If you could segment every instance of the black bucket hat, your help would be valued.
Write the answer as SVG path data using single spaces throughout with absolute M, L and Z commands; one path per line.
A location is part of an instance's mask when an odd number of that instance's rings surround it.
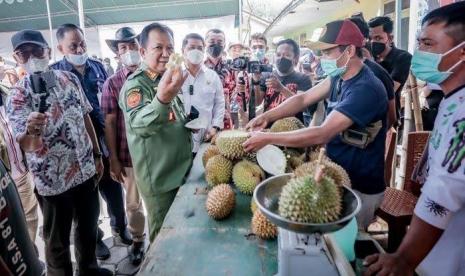
M 109 48 L 115 53 L 117 53 L 118 49 L 117 47 L 117 43 L 122 42 L 129 42 L 135 40 L 137 40 L 139 35 L 135 33 L 135 32 L 132 28 L 128 27 L 123 27 L 119 29 L 118 29 L 115 34 L 115 39 L 109 39 L 105 40 Z

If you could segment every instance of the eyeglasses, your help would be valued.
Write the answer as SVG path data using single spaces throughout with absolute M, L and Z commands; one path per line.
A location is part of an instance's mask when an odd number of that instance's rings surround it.
M 27 49 L 20 49 L 14 52 L 14 53 L 18 58 L 20 62 L 27 62 L 32 54 L 33 57 L 40 58 L 44 57 L 46 48 L 40 47 L 31 47 Z

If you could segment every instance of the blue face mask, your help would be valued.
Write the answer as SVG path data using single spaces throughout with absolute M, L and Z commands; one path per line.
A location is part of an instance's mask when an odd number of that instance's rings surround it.
M 411 63 L 411 70 L 413 74 L 419 79 L 429 83 L 438 84 L 443 82 L 453 74 L 452 70 L 460 64 L 462 60 L 459 61 L 446 71 L 440 71 L 438 67 L 442 60 L 444 56 L 445 56 L 462 46 L 465 42 L 460 43 L 460 44 L 443 54 L 439 54 L 416 50 L 413 55 Z
M 265 58 L 265 49 L 256 49 L 254 52 L 254 54 L 257 60 L 259 61 L 263 61 Z
M 346 72 L 349 59 L 347 61 L 345 65 L 341 67 L 337 67 L 337 61 L 344 55 L 344 51 L 338 58 L 334 59 L 326 59 L 322 58 L 320 61 L 321 66 L 326 75 L 335 78 L 333 77 L 338 77 L 342 75 Z

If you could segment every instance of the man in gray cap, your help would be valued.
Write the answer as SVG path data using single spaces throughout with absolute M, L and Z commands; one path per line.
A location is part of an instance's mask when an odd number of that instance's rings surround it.
M 137 35 L 131 27 L 124 27 L 117 30 L 114 39 L 105 40 L 107 44 L 122 62 L 124 66 L 104 82 L 103 92 L 101 105 L 105 120 L 105 136 L 110 155 L 110 169 L 111 177 L 123 185 L 126 191 L 126 211 L 128 219 L 128 228 L 131 233 L 133 242 L 130 252 L 130 259 L 134 265 L 139 265 L 144 255 L 144 236 L 145 217 L 143 211 L 142 202 L 136 184 L 136 180 L 130 155 L 127 142 L 124 115 L 118 105 L 119 93 L 128 76 L 134 72 L 139 66 L 141 59 L 139 53 L 139 45 L 137 39 Z
M 27 162 L 33 176 L 37 197 L 43 213 L 43 227 L 47 268 L 47 275 L 73 275 L 73 271 L 70 252 L 70 233 L 73 220 L 75 227 L 75 246 L 78 275 L 112 275 L 111 271 L 98 267 L 95 252 L 97 233 L 97 221 L 99 213 L 99 203 L 96 185 L 103 173 L 102 156 L 89 114 L 92 108 L 83 91 L 76 76 L 70 72 L 49 69 L 50 48 L 40 32 L 32 30 L 24 30 L 14 34 L 11 40 L 14 51 L 13 57 L 19 65 L 25 69 L 27 75 L 12 88 L 7 107 L 7 113 L 19 145 L 26 153 Z

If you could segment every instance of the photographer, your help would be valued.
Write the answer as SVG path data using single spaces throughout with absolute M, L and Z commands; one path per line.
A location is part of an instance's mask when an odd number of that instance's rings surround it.
M 73 220 L 76 227 L 74 242 L 79 275 L 112 275 L 109 270 L 98 268 L 95 253 L 99 203 L 96 184 L 103 174 L 103 165 L 99 146 L 89 114 L 92 108 L 84 93 L 76 76 L 68 72 L 57 70 L 49 71 L 50 48 L 40 32 L 31 30 L 23 30 L 15 34 L 11 39 L 14 51 L 13 57 L 28 74 L 12 88 L 7 108 L 8 115 L 17 140 L 23 150 L 27 152 L 27 162 L 33 176 L 37 197 L 43 213 L 44 223 L 43 227 L 48 275 L 73 275 L 70 250 L 70 233 Z M 37 83 L 45 83 L 45 89 L 37 90 Z
M 265 112 L 275 108 L 287 99 L 297 94 L 306 91 L 312 87 L 312 83 L 308 76 L 305 75 L 296 71 L 295 68 L 299 60 L 300 49 L 296 42 L 291 39 L 286 39 L 278 42 L 275 57 L 276 60 L 275 69 L 272 73 L 254 74 L 253 77 L 256 94 L 256 105 L 259 106 L 263 102 Z M 297 111 L 296 117 L 297 117 L 304 123 L 302 111 Z M 314 112 L 316 108 L 315 104 L 310 107 L 310 112 Z
M 254 33 L 250 38 L 250 42 L 249 42 L 252 53 L 254 57 L 257 60 L 262 64 L 269 64 L 269 60 L 266 58 L 266 54 L 269 49 L 267 45 L 267 40 L 265 36 L 261 33 Z

